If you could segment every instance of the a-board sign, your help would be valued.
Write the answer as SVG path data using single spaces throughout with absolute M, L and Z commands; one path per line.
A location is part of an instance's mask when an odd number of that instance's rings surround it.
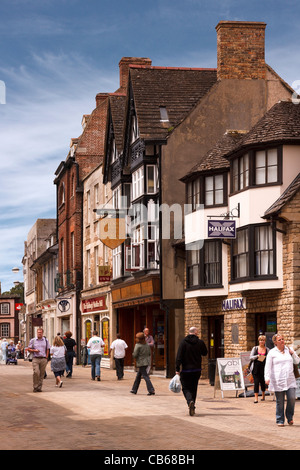
M 223 391 L 232 391 L 245 390 L 245 387 L 243 374 L 241 358 L 218 358 L 217 363 L 220 385 L 223 397 Z

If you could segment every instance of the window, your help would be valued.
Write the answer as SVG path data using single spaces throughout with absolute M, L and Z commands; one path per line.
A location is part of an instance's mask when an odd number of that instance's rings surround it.
M 262 279 L 267 277 L 276 278 L 276 268 L 275 232 L 270 225 L 266 224 L 261 225 L 252 225 L 237 231 L 237 238 L 233 241 L 232 248 L 232 280 L 248 279 L 249 280 Z
M 132 116 L 131 129 L 131 143 L 135 142 L 139 136 L 139 132 L 137 119 L 136 115 L 134 115 Z
M 272 184 L 280 184 L 281 180 L 282 166 L 282 148 L 277 148 L 267 149 L 255 151 L 251 150 L 246 154 L 232 160 L 231 165 L 231 191 L 234 192 L 240 191 L 249 187 Z
M 222 173 L 221 175 L 217 175 L 209 176 L 205 177 L 205 206 L 209 206 L 222 205 L 224 202 L 224 177 Z
M 187 288 L 196 287 L 220 287 L 222 283 L 222 273 L 221 252 L 222 246 L 219 240 L 209 241 L 205 241 L 202 249 L 187 250 Z
M 86 256 L 87 274 L 86 283 L 86 287 L 90 287 L 91 281 L 91 263 L 90 250 L 87 250 L 86 252 Z
M 249 273 L 249 238 L 248 229 L 244 229 L 239 231 L 238 231 L 236 240 L 233 243 L 233 272 L 235 278 L 239 278 L 248 277 Z
M 59 206 L 63 205 L 65 202 L 65 186 L 64 182 L 62 182 L 59 187 L 58 196 L 58 202 Z
M 157 228 L 154 224 L 149 224 L 148 227 L 147 251 L 147 268 L 153 269 L 157 269 L 158 267 L 158 243 Z
M 232 173 L 232 178 L 233 186 L 232 188 L 233 192 L 239 191 L 249 186 L 249 156 L 250 155 L 246 154 L 242 156 L 233 160 Z
M 134 200 L 144 194 L 144 169 L 145 168 L 141 167 L 139 169 L 135 171 L 132 175 L 132 200 Z
M 133 231 L 132 250 L 132 269 L 140 269 L 144 267 L 144 246 L 143 227 L 138 227 Z
M 146 168 L 146 182 L 147 194 L 153 194 L 157 192 L 158 188 L 158 176 L 157 165 L 147 165 Z
M 100 247 L 96 246 L 94 248 L 94 257 L 95 275 L 95 284 L 98 284 L 99 282 L 99 248 Z
M 122 245 L 119 245 L 117 248 L 113 249 L 112 253 L 113 271 L 113 279 L 119 278 L 122 274 L 121 275 L 122 265 Z
M 163 122 L 169 122 L 168 112 L 167 111 L 166 107 L 160 106 L 160 121 Z
M 3 324 L 0 324 L 0 335 L 3 339 L 3 337 L 7 338 L 10 337 L 10 325 L 5 323 L 1 323 Z
M 270 150 L 257 151 L 255 155 L 255 181 L 256 185 L 263 184 L 274 183 L 278 182 L 278 158 L 277 149 L 268 149 Z
M 187 185 L 187 202 L 191 207 L 193 212 L 199 209 L 201 205 L 208 207 L 226 205 L 227 203 L 227 181 L 228 173 L 224 172 L 220 174 L 209 175 L 205 176 L 203 175 L 192 181 Z
M 117 148 L 116 146 L 116 142 L 114 138 L 111 144 L 111 150 L 110 155 L 111 163 L 115 162 L 117 160 L 118 154 Z
M 197 210 L 199 208 L 200 204 L 200 178 L 198 178 L 188 184 L 188 190 L 187 203 L 192 206 L 191 207 L 193 211 Z
M 91 196 L 90 191 L 87 191 L 87 224 L 90 224 L 91 216 Z
M 10 304 L 5 302 L 6 303 L 1 303 L 0 306 L 0 314 L 3 315 L 10 315 Z

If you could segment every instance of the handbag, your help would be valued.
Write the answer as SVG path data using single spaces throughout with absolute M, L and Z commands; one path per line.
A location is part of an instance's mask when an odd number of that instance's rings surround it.
M 293 364 L 294 374 L 296 379 L 300 377 L 299 368 L 298 369 L 298 364 Z

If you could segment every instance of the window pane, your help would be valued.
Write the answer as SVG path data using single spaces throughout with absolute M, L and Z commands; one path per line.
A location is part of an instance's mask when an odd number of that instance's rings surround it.
M 215 204 L 223 204 L 224 201 L 223 196 L 223 189 L 221 190 L 217 190 L 215 193 Z
M 265 184 L 266 182 L 266 155 L 265 151 L 259 151 L 257 152 L 256 153 L 256 184 Z
M 154 166 L 147 166 L 147 193 L 153 194 L 155 191 L 154 173 Z
M 277 166 L 270 166 L 272 167 L 268 167 L 267 182 L 269 183 L 273 183 L 277 182 L 278 178 L 278 175 Z

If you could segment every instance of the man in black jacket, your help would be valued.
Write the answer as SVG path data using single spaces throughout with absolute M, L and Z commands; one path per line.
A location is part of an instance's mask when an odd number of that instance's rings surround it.
M 180 374 L 180 378 L 182 386 L 182 390 L 188 405 L 190 417 L 195 414 L 195 405 L 197 393 L 198 382 L 201 375 L 201 370 L 202 356 L 206 356 L 208 351 L 204 342 L 198 338 L 198 329 L 195 327 L 191 327 L 189 331 L 189 335 L 183 339 L 179 346 L 176 359 L 176 374 Z M 181 372 L 179 371 L 181 366 Z

